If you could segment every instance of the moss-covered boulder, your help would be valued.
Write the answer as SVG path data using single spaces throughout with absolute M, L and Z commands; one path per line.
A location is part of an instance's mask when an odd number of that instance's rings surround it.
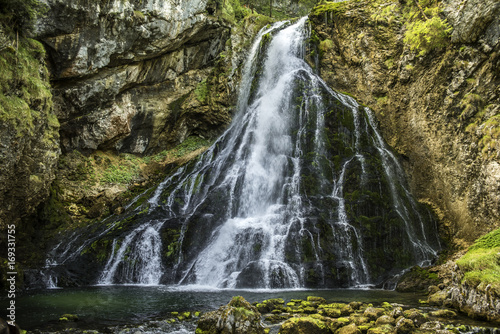
M 336 333 L 339 334 L 361 334 L 361 331 L 356 324 L 350 323 L 352 324 L 350 324 L 339 329 Z
M 280 334 L 329 334 L 331 333 L 328 325 L 325 321 L 309 316 L 307 317 L 292 318 L 286 321 L 281 327 L 279 331 Z
M 314 296 L 308 296 L 307 299 L 307 301 L 311 303 L 315 306 L 320 306 L 318 305 L 326 304 L 326 300 L 322 297 Z
M 402 317 L 397 321 L 395 328 L 396 328 L 396 333 L 401 334 L 412 333 L 415 329 L 416 328 L 413 321 L 409 319 Z
M 225 306 L 220 307 L 218 310 L 204 314 L 200 319 L 197 326 L 196 331 L 197 334 L 265 334 L 264 328 L 261 322 L 261 316 L 256 307 L 253 306 L 242 297 L 240 296 L 236 296 Z
M 384 315 L 380 317 L 375 321 L 376 326 L 387 325 L 387 324 L 391 325 L 395 325 L 396 322 L 394 318 L 390 316 L 386 315 Z
M 403 312 L 403 316 L 408 319 L 412 320 L 416 326 L 419 326 L 425 322 L 426 322 L 426 318 L 425 316 L 420 310 L 416 309 L 413 308 L 413 309 L 406 310 Z
M 375 320 L 384 314 L 385 310 L 381 308 L 368 307 L 364 312 L 363 315 L 371 320 Z
M 457 316 L 456 312 L 453 311 L 448 309 L 442 309 L 434 311 L 433 311 L 429 313 L 431 316 L 441 318 L 454 318 Z

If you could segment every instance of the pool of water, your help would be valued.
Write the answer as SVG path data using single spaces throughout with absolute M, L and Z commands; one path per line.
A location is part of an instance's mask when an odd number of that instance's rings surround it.
M 339 290 L 218 290 L 200 287 L 172 286 L 90 286 L 92 287 L 56 289 L 32 292 L 16 298 L 16 321 L 24 329 L 30 330 L 44 328 L 57 321 L 65 313 L 75 314 L 79 316 L 79 327 L 93 327 L 137 323 L 156 318 L 174 311 L 197 311 L 212 310 L 228 303 L 233 296 L 240 295 L 251 302 L 260 301 L 271 298 L 282 298 L 286 301 L 293 299 L 305 299 L 311 295 L 324 297 L 328 302 L 344 302 L 357 301 L 375 303 L 388 302 L 417 307 L 419 299 L 425 299 L 422 295 L 410 293 L 399 293 L 394 291 L 349 289 Z M 8 300 L 0 300 L 2 310 L 6 309 Z

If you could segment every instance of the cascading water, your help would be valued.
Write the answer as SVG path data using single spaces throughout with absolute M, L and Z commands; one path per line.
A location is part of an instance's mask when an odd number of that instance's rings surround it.
M 379 284 L 412 265 L 427 263 L 435 257 L 439 244 L 433 221 L 419 212 L 420 208 L 411 196 L 405 183 L 403 171 L 378 132 L 370 109 L 361 107 L 353 98 L 332 91 L 315 73 L 305 60 L 308 31 L 305 17 L 294 23 L 282 22 L 260 32 L 252 47 L 244 70 L 239 94 L 238 111 L 230 128 L 197 160 L 183 166 L 161 183 L 148 200 L 134 209 L 129 204 L 127 213 L 84 244 L 84 251 L 79 251 L 81 261 L 92 261 L 87 253 L 95 252 L 99 245 L 106 250 L 106 257 L 101 259 L 101 275 L 94 279 L 100 284 L 192 284 L 223 288 L 262 288 L 349 287 Z

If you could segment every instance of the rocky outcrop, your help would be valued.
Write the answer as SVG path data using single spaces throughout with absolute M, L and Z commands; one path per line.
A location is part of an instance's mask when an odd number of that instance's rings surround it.
M 236 102 L 241 65 L 244 59 L 244 53 L 257 31 L 271 20 L 258 14 L 249 15 L 238 21 L 229 22 L 227 15 L 220 14 L 224 9 L 205 1 L 185 1 L 174 6 L 174 2 L 138 1 L 95 2 L 89 5 L 86 1 L 48 1 L 49 11 L 37 24 L 37 34 L 48 49 L 54 96 L 54 109 L 61 124 L 61 145 L 63 152 L 50 197 L 28 225 L 36 221 L 51 228 L 62 224 L 69 225 L 101 219 L 110 214 L 121 212 L 123 205 L 158 180 L 165 171 L 165 165 L 185 162 L 187 154 L 205 145 L 222 131 L 231 119 L 232 109 Z M 186 144 L 178 149 L 167 151 L 182 142 Z M 185 142 L 188 137 L 194 141 Z
M 453 275 L 451 281 L 447 286 L 432 293 L 428 298 L 429 304 L 436 306 L 452 307 L 461 311 L 470 317 L 493 322 L 500 323 L 500 297 L 497 290 L 490 284 L 480 283 L 473 284 L 464 279 L 464 274 L 454 262 L 450 261 L 446 264 L 453 267 Z
M 481 235 L 493 229 L 499 223 L 500 151 L 499 141 L 500 135 L 500 78 L 498 70 L 500 63 L 500 30 L 498 21 L 500 6 L 498 1 L 443 1 L 443 14 L 454 28 L 448 46 L 419 56 L 403 43 L 405 28 L 404 21 L 405 1 L 379 2 L 345 2 L 330 10 L 320 11 L 311 16 L 312 26 L 316 33 L 319 57 L 319 71 L 327 83 L 335 89 L 350 93 L 375 111 L 385 138 L 402 156 L 413 193 L 423 202 L 431 206 L 440 219 L 442 231 L 457 245 L 468 244 Z M 392 6 L 389 15 L 381 19 L 379 15 L 386 6 Z
M 179 3 L 171 1 L 160 2 L 156 1 L 122 0 L 96 2 L 48 0 L 49 14 L 38 22 L 37 33 L 48 49 L 54 90 L 55 111 L 61 123 L 61 145 L 64 152 L 76 149 L 85 152 L 91 152 L 97 149 L 108 149 L 139 154 L 148 153 L 170 147 L 181 142 L 192 133 L 209 138 L 219 133 L 221 127 L 229 122 L 231 99 L 227 99 L 219 104 L 207 98 L 207 91 L 221 91 L 227 98 L 231 77 L 225 77 L 225 87 L 220 87 L 209 76 L 217 58 L 230 42 L 230 26 L 217 17 L 206 1 L 186 0 Z
M 220 307 L 218 310 L 206 313 L 200 318 L 196 329 L 196 333 L 203 334 L 248 334 L 263 334 L 265 333 L 263 325 L 261 321 L 261 316 L 257 309 L 240 296 L 231 298 L 233 299 L 225 306 Z

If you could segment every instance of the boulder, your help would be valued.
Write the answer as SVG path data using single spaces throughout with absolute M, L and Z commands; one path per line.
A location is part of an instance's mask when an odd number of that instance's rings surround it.
M 197 334 L 263 334 L 265 333 L 263 325 L 261 321 L 261 315 L 256 308 L 249 303 L 241 296 L 236 296 L 226 306 L 222 306 L 218 310 L 206 313 L 199 319 L 196 331 Z
M 329 334 L 330 330 L 326 322 L 316 318 L 310 317 L 307 317 L 292 318 L 283 323 L 279 331 L 280 334 Z

